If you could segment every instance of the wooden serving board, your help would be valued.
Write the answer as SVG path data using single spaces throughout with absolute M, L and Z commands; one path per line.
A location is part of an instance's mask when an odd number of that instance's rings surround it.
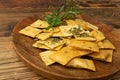
M 113 61 L 112 63 L 108 63 L 99 61 L 94 61 L 97 71 L 95 72 L 87 70 L 82 69 L 68 68 L 56 63 L 50 66 L 46 66 L 42 61 L 39 55 L 39 54 L 42 50 L 32 47 L 32 45 L 35 41 L 34 39 L 23 35 L 18 33 L 21 29 L 29 25 L 36 20 L 42 17 L 40 16 L 42 15 L 35 15 L 35 16 L 24 19 L 17 24 L 14 29 L 13 32 L 12 37 L 13 35 L 13 41 L 14 47 L 17 52 L 17 53 L 22 60 L 28 64 L 34 71 L 43 76 L 49 79 L 54 80 L 101 80 L 105 79 L 111 76 L 120 70 L 120 37 L 120 31 L 119 31 L 116 29 L 108 26 L 102 23 L 92 19 L 92 18 L 87 17 L 83 15 L 81 15 L 82 18 L 87 21 L 99 27 L 102 32 L 104 33 L 108 40 L 110 40 L 115 46 L 117 48 L 114 53 L 113 57 Z

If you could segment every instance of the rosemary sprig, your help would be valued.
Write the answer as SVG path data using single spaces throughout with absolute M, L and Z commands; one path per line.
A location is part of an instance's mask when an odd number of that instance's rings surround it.
M 56 27 L 61 24 L 63 20 L 68 19 L 75 19 L 77 15 L 78 15 L 82 12 L 79 10 L 79 6 L 77 5 L 80 5 L 81 0 L 77 3 L 75 3 L 75 0 L 64 0 L 63 6 L 62 6 L 56 10 L 53 10 L 52 14 L 47 14 L 49 15 L 45 16 L 45 20 L 47 21 L 49 25 L 46 29 L 50 29 L 51 28 Z M 68 1 L 68 5 L 67 3 Z

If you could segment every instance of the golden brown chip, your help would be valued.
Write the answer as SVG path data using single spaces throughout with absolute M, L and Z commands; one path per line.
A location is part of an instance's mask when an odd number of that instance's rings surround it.
M 88 29 L 85 21 L 81 19 L 76 19 L 74 20 L 66 20 L 67 25 L 73 25 L 71 26 L 75 25 L 78 25 L 84 29 Z
M 115 47 L 109 40 L 105 39 L 105 40 L 98 42 L 97 43 L 100 49 L 117 49 Z
M 38 41 L 36 41 L 32 46 L 37 48 L 44 49 L 50 49 L 50 48 L 43 44 L 42 44 Z
M 80 56 L 87 55 L 93 52 L 89 50 L 77 49 L 75 49 L 71 48 L 76 51 L 78 51 L 76 52 L 80 54 Z
M 51 33 L 41 33 L 39 34 L 35 37 L 41 40 L 45 40 L 49 38 L 51 38 L 49 37 L 53 34 Z
M 74 21 L 76 20 L 66 20 L 64 21 L 68 24 L 66 25 L 75 25 L 78 24 Z
M 41 20 L 37 20 L 30 25 L 30 26 L 34 27 L 38 27 L 36 28 L 40 27 L 41 24 L 43 24 L 43 21 Z
M 97 30 L 100 29 L 96 26 L 88 22 L 86 22 L 87 29 L 88 28 L 93 30 Z
M 75 39 L 86 41 L 96 41 L 96 37 L 95 39 L 89 31 L 84 31 L 82 32 L 78 35 L 74 35 Z
M 64 36 L 61 31 L 60 32 L 56 32 L 51 35 L 54 37 L 63 37 Z
M 80 37 L 76 36 L 74 37 L 78 40 L 89 41 L 96 41 L 96 39 L 92 37 Z
M 74 39 L 74 40 L 71 41 L 70 46 L 77 49 L 90 50 L 95 52 L 99 52 L 99 48 L 96 42 L 82 41 Z
M 45 45 L 40 43 L 40 41 L 37 41 L 31 46 L 42 49 L 46 49 L 49 50 L 47 49 L 52 50 L 59 50 L 64 46 L 62 45 L 61 45 L 57 47 L 56 47 L 53 49 L 51 49 Z
M 55 27 L 55 29 L 54 27 L 52 32 L 58 33 L 59 31 L 60 33 L 60 28 L 59 27 Z
M 64 41 L 58 38 L 49 38 L 49 39 L 42 41 L 44 40 L 39 40 L 40 43 L 45 45 L 51 49 L 53 49 L 61 45 L 64 45 L 66 43 Z
M 88 28 L 87 25 L 86 21 L 85 21 L 81 19 L 77 19 L 75 20 L 76 24 L 79 24 L 83 29 L 88 30 L 90 29 Z
M 38 20 L 34 22 L 30 25 L 30 26 L 38 28 L 47 28 L 49 25 L 46 21 Z
M 62 37 L 67 37 L 75 35 L 79 35 L 80 33 L 84 32 L 83 28 L 78 25 L 73 25 L 75 26 L 71 25 L 68 25 L 70 26 L 60 26 L 61 31 L 64 36 Z
M 65 47 L 60 50 L 51 55 L 50 54 L 50 58 L 59 63 L 63 65 L 65 65 L 73 58 L 80 56 L 80 54 L 76 52 L 76 51 L 69 47 Z
M 105 39 L 105 37 L 103 33 L 101 31 L 97 30 L 94 30 L 90 33 L 97 39 L 95 40 L 100 41 L 104 39 Z
M 108 40 L 103 40 L 103 42 L 102 42 L 104 46 L 104 48 L 112 49 L 116 49 L 114 45 Z
M 92 24 L 81 19 L 77 19 L 75 20 L 76 24 L 78 24 L 86 30 L 91 30 L 98 29 L 98 27 L 94 25 L 92 25 Z
M 92 53 L 88 56 L 90 56 L 95 59 L 98 60 L 104 61 L 107 62 L 112 62 L 113 50 L 99 50 L 101 51 L 96 53 Z
M 34 39 L 35 36 L 41 32 L 41 30 L 39 29 L 28 26 L 29 27 L 26 27 L 19 31 L 19 33 L 23 34 L 27 36 L 33 37 Z
M 61 33 L 63 34 L 63 38 L 64 37 L 72 36 L 73 34 L 70 32 L 68 31 L 74 26 L 60 26 Z
M 92 60 L 80 58 L 75 58 L 71 60 L 66 66 L 70 67 L 79 68 L 88 69 L 89 70 L 96 71 L 95 65 L 94 64 Z
M 39 53 L 39 54 L 42 60 L 47 66 L 52 64 L 56 62 L 48 57 L 50 56 L 50 55 L 55 53 L 55 51 L 46 51 Z

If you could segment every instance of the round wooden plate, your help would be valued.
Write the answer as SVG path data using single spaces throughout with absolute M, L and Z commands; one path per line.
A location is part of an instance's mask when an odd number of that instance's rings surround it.
M 46 66 L 42 61 L 39 55 L 39 54 L 41 51 L 42 50 L 32 47 L 32 44 L 35 42 L 34 39 L 31 38 L 18 33 L 21 29 L 29 25 L 33 22 L 42 17 L 39 15 L 35 15 L 37 16 L 29 17 L 19 22 L 15 27 L 12 34 L 13 38 L 14 47 L 21 59 L 25 62 L 34 70 L 39 74 L 49 79 L 56 80 L 97 80 L 102 79 L 102 80 L 111 76 L 120 70 L 120 31 L 118 31 L 118 30 L 108 26 L 102 23 L 92 19 L 83 15 L 81 17 L 85 20 L 99 27 L 102 32 L 104 33 L 108 40 L 110 40 L 115 46 L 117 48 L 114 53 L 113 57 L 113 61 L 112 63 L 108 63 L 99 61 L 94 61 L 97 71 L 95 72 L 87 70 L 82 69 L 68 68 L 56 63 L 50 66 Z

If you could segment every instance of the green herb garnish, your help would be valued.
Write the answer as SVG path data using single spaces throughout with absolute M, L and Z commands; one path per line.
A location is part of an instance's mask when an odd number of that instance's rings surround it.
M 47 30 L 51 28 L 59 26 L 59 25 L 63 23 L 61 22 L 65 19 L 75 19 L 77 15 L 78 15 L 82 12 L 79 10 L 79 6 L 77 5 L 80 5 L 81 0 L 76 3 L 75 0 L 62 0 L 64 1 L 63 6 L 57 9 L 56 11 L 54 8 L 52 14 L 47 14 L 49 15 L 45 16 L 45 20 L 48 22 L 49 26 L 46 28 Z

